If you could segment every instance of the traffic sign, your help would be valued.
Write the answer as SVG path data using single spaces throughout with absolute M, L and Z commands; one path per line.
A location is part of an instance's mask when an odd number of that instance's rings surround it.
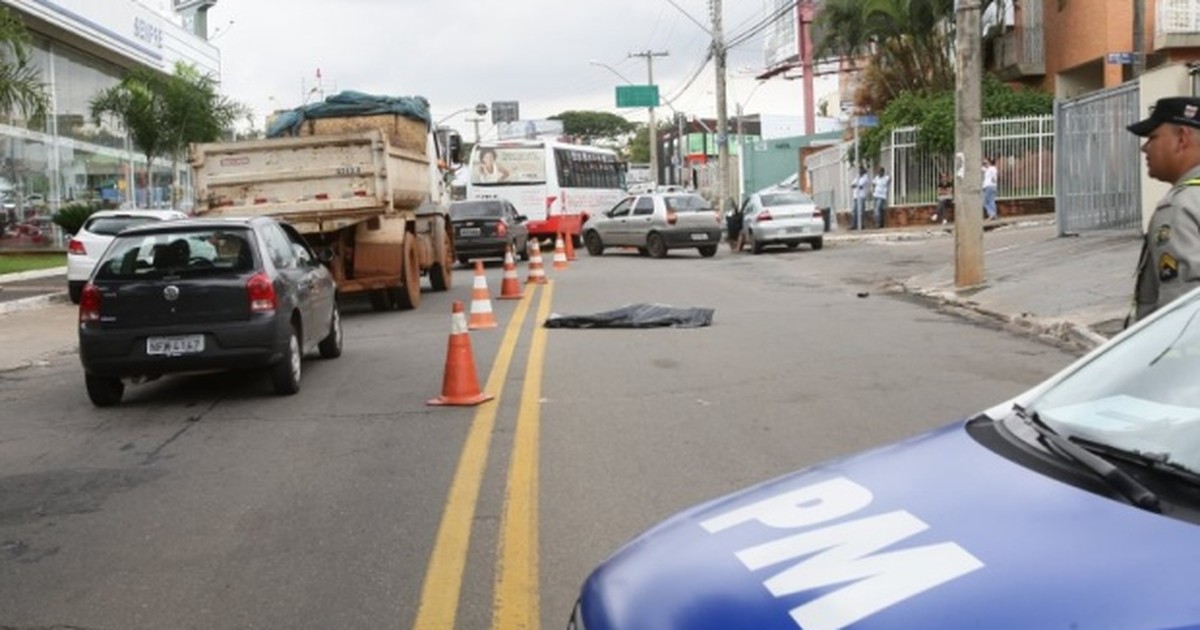
M 616 107 L 657 107 L 659 104 L 659 91 L 657 85 L 629 85 L 629 86 L 616 86 Z
M 494 124 L 515 122 L 520 119 L 519 112 L 519 101 L 493 101 L 492 106 L 492 121 Z
M 1121 65 L 1131 65 L 1135 63 L 1136 52 L 1111 52 L 1106 55 L 1106 61 L 1108 64 Z
M 860 115 L 855 118 L 857 127 L 874 127 L 879 125 L 878 117 L 875 115 Z

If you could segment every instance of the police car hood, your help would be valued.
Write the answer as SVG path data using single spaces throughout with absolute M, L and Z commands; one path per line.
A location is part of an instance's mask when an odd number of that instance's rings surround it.
M 985 628 L 1177 628 L 1200 623 L 1200 527 L 1084 491 L 1003 458 L 970 437 L 964 425 L 954 425 L 878 450 L 792 474 L 681 513 L 641 535 L 596 569 L 583 586 L 582 617 L 587 630 L 680 629 Z

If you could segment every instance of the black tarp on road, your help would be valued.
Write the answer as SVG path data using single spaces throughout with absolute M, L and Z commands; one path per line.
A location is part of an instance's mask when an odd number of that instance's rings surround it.
M 658 304 L 630 304 L 614 310 L 587 315 L 564 315 L 552 314 L 545 322 L 546 328 L 647 328 L 664 327 L 687 328 L 703 327 L 711 325 L 715 309 L 695 307 L 675 307 Z

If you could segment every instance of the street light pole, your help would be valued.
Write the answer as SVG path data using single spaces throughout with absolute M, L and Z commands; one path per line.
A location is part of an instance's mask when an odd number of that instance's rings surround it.
M 956 183 L 954 196 L 955 212 L 955 286 L 963 288 L 978 285 L 983 281 L 982 214 L 981 178 L 982 172 L 981 121 L 981 67 L 980 0 L 959 0 L 956 18 L 957 89 L 956 108 Z
M 655 112 L 655 103 L 648 108 L 648 135 L 652 184 L 657 187 L 659 180 L 658 143 Z M 654 86 L 653 73 L 653 57 L 664 57 L 669 55 L 668 51 L 656 52 L 647 50 L 639 53 L 630 53 L 628 57 L 642 57 L 646 59 L 648 71 L 648 86 Z
M 717 122 L 716 139 L 718 147 L 718 167 L 717 206 L 720 217 L 724 217 L 726 212 L 726 202 L 728 195 L 729 161 L 727 108 L 726 93 L 726 50 L 723 38 L 723 15 L 722 0 L 712 0 L 713 44 L 716 72 L 716 88 Z

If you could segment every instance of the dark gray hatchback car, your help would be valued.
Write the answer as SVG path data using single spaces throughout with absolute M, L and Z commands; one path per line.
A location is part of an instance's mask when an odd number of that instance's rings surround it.
M 122 231 L 107 249 L 82 292 L 79 313 L 79 348 L 89 398 L 98 407 L 120 403 L 127 379 L 156 379 L 164 374 L 250 368 L 266 370 L 277 394 L 293 394 L 300 389 L 302 355 L 316 349 L 326 359 L 341 356 L 343 339 L 334 279 L 294 228 L 267 217 L 241 219 L 194 219 L 150 224 Z

